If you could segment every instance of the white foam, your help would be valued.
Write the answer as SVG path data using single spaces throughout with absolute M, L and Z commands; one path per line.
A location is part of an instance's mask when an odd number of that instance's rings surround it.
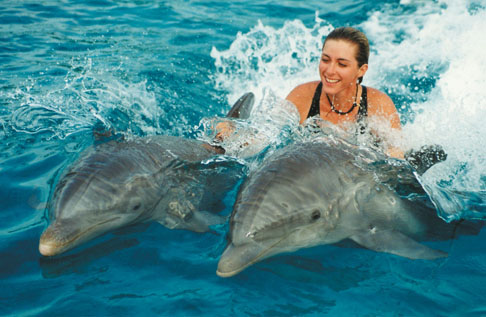
M 318 18 L 316 13 L 315 25 L 308 29 L 300 20 L 288 21 L 279 29 L 263 25 L 261 21 L 246 34 L 238 33 L 235 39 L 228 50 L 220 51 L 214 47 L 211 52 L 211 57 L 215 58 L 215 64 L 217 71 L 213 78 L 217 88 L 227 92 L 230 101 L 236 100 L 244 91 L 252 91 L 256 96 L 257 101 L 262 99 L 264 90 L 270 89 L 283 99 L 287 93 L 298 84 L 311 79 L 319 79 L 317 68 L 319 62 L 323 36 L 327 35 L 333 26 Z
M 486 137 L 486 125 L 482 122 L 486 115 L 486 100 L 484 90 L 484 77 L 486 73 L 486 37 L 482 35 L 486 27 L 486 9 L 477 1 L 448 0 L 435 2 L 425 1 L 402 0 L 398 6 L 389 4 L 372 12 L 367 20 L 357 27 L 363 30 L 369 38 L 372 46 L 369 70 L 365 77 L 365 84 L 394 95 L 403 122 L 404 148 L 415 148 L 425 144 L 441 144 L 449 156 L 447 161 L 434 166 L 421 178 L 430 188 L 445 187 L 449 190 L 460 192 L 480 192 L 486 190 Z M 318 64 L 322 39 L 333 28 L 330 24 L 318 18 L 316 13 L 315 25 L 307 28 L 300 20 L 288 21 L 278 30 L 259 23 L 246 34 L 239 33 L 229 49 L 220 51 L 214 47 L 210 55 L 215 59 L 217 72 L 214 76 L 215 86 L 228 95 L 229 101 L 233 101 L 244 92 L 253 91 L 259 99 L 264 89 L 271 87 L 282 99 L 299 83 L 318 79 Z M 450 207 L 443 213 L 456 213 Z
M 48 138 L 55 138 L 64 139 L 71 134 L 84 130 L 91 130 L 96 121 L 101 121 L 105 127 L 128 135 L 153 134 L 161 130 L 158 119 L 162 115 L 161 110 L 156 101 L 155 94 L 148 90 L 146 81 L 132 83 L 116 77 L 113 69 L 106 70 L 93 66 L 90 58 L 77 59 L 73 58 L 70 63 L 68 72 L 62 82 L 50 80 L 48 76 L 29 80 L 7 96 L 13 109 L 11 116 L 8 121 L 14 131 L 28 134 L 45 133 Z
M 202 118 L 200 125 L 200 133 L 199 138 L 207 143 L 223 147 L 226 155 L 241 158 L 246 158 L 251 157 L 259 153 L 270 145 L 274 145 L 286 138 L 282 134 L 289 130 L 297 128 L 299 124 L 300 116 L 297 110 L 293 104 L 276 96 L 270 89 L 266 89 L 260 103 L 253 108 L 251 115 L 247 120 L 234 119 L 230 118 Z M 222 140 L 218 141 L 217 134 L 223 131 L 217 129 L 221 122 L 226 128 L 225 135 Z
M 423 144 L 441 144 L 448 155 L 447 161 L 433 167 L 422 178 L 423 183 L 431 189 L 445 186 L 449 191 L 460 192 L 480 192 L 486 190 L 486 172 L 484 168 L 486 161 L 486 126 L 483 119 L 486 115 L 486 101 L 483 82 L 486 72 L 486 58 L 483 51 L 486 46 L 486 38 L 482 34 L 486 28 L 486 9 L 471 10 L 471 3 L 450 0 L 437 3 L 426 2 L 417 7 L 415 12 L 398 20 L 388 11 L 374 13 L 368 21 L 363 24 L 364 30 L 374 38 L 378 49 L 374 57 L 380 66 L 374 72 L 393 76 L 394 68 L 404 70 L 413 70 L 414 76 L 435 80 L 435 87 L 423 96 L 426 101 L 422 100 L 415 87 L 402 87 L 402 93 L 415 94 L 418 100 L 409 104 L 413 112 L 414 120 L 404 126 L 404 134 L 409 146 L 414 147 Z M 460 216 L 457 209 L 464 208 L 463 199 L 457 203 L 441 207 L 443 216 L 449 219 Z M 389 34 L 402 34 L 403 40 L 394 42 Z M 396 76 L 403 77 L 403 73 Z

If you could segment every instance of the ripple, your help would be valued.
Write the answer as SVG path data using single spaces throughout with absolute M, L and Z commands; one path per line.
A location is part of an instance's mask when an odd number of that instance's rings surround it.
M 58 110 L 39 105 L 23 105 L 13 112 L 11 120 L 12 127 L 17 132 L 32 134 L 43 132 L 50 132 L 63 138 L 71 132 L 90 127 L 92 123 L 80 120 L 81 119 L 69 115 Z M 58 127 L 66 127 L 69 132 L 63 131 Z

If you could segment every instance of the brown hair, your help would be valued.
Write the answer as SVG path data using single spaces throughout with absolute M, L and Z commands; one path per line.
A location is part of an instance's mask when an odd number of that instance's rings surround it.
M 323 47 L 328 40 L 343 40 L 357 45 L 358 49 L 357 50 L 356 59 L 360 68 L 363 64 L 368 64 L 369 54 L 369 41 L 364 33 L 354 28 L 350 27 L 341 27 L 335 29 L 328 34 L 324 42 Z M 364 77 L 359 77 L 358 80 L 360 84 Z

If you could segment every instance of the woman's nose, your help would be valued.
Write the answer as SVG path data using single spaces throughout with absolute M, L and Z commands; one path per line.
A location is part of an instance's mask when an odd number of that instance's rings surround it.
M 328 63 L 328 66 L 325 71 L 325 74 L 331 75 L 335 74 L 336 66 L 334 63 L 330 63 L 329 65 Z

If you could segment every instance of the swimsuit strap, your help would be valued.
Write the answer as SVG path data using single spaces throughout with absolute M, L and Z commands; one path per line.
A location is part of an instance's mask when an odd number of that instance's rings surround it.
M 358 122 L 364 119 L 368 114 L 367 92 L 367 87 L 362 85 L 362 92 L 360 102 L 360 106 L 358 111 L 357 120 Z
M 360 134 L 365 134 L 366 132 L 366 124 L 365 119 L 368 115 L 367 91 L 367 90 L 366 86 L 362 85 L 362 92 L 361 96 L 360 105 L 357 116 L 358 132 Z
M 319 83 L 316 88 L 312 101 L 311 105 L 307 118 L 320 114 L 320 100 L 322 89 L 322 82 L 319 82 Z

